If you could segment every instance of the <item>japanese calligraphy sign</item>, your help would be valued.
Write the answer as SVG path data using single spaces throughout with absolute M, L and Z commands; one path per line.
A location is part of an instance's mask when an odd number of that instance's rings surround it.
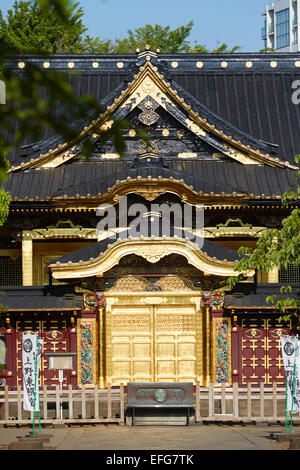
M 22 358 L 23 376 L 24 398 L 24 410 L 31 411 L 39 411 L 39 389 L 38 385 L 40 360 L 43 346 L 43 339 L 38 339 L 36 334 L 23 334 L 22 347 Z
M 281 342 L 283 362 L 287 380 L 287 411 L 293 410 L 295 413 L 300 411 L 300 358 L 299 349 L 300 345 L 296 337 L 291 337 L 287 336 L 285 337 L 281 336 Z

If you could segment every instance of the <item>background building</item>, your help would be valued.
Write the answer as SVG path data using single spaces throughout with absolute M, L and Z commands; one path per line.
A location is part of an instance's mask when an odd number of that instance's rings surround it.
M 266 23 L 262 29 L 262 37 L 265 47 L 284 52 L 300 52 L 300 43 L 298 29 L 299 31 L 300 5 L 300 0 L 279 0 L 268 4 L 267 3 L 266 10 L 263 14 Z

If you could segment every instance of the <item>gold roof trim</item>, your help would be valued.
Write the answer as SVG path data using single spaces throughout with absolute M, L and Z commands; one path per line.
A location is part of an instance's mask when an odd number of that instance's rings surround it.
M 200 117 L 199 113 L 194 111 L 191 106 L 185 103 L 184 98 L 179 96 L 177 90 L 173 89 L 170 83 L 166 81 L 163 75 L 158 72 L 158 68 L 151 63 L 151 56 L 147 55 L 145 64 L 139 68 L 139 72 L 135 75 L 133 81 L 128 84 L 127 89 L 121 92 L 112 105 L 108 106 L 104 112 L 88 126 L 86 126 L 78 136 L 73 141 L 58 145 L 55 149 L 50 149 L 46 154 L 42 154 L 26 163 L 23 163 L 15 168 L 13 165 L 9 171 L 24 170 L 29 168 L 54 167 L 73 157 L 72 151 L 81 138 L 87 135 L 99 134 L 113 125 L 112 115 L 118 106 L 124 107 L 131 102 L 131 110 L 135 108 L 145 97 L 151 95 L 162 107 L 166 109 L 165 100 L 174 107 L 178 106 L 183 108 L 187 113 L 190 119 L 186 119 L 186 124 L 189 129 L 197 135 L 203 136 L 208 132 L 213 133 L 227 143 L 228 149 L 224 154 L 239 161 L 243 164 L 255 164 L 259 163 L 271 166 L 284 167 L 298 169 L 298 167 L 292 165 L 288 162 L 283 162 L 276 158 L 245 145 L 241 141 L 237 141 L 223 132 L 219 130 L 213 125 L 208 123 L 206 119 Z M 238 152 L 242 151 L 242 155 Z
M 228 309 L 234 309 L 236 310 L 240 309 L 251 310 L 256 309 L 260 310 L 264 309 L 273 310 L 277 310 L 279 314 L 280 313 L 278 309 L 276 309 L 276 305 L 270 306 L 265 306 L 259 305 L 261 306 L 255 306 L 251 305 L 251 306 L 229 305 L 225 305 L 225 308 Z M 295 308 L 294 307 L 286 307 L 286 310 L 290 310 Z M 235 313 L 237 313 L 236 311 Z
M 219 260 L 216 258 L 211 258 L 207 253 L 200 250 L 198 245 L 190 241 L 188 238 L 182 239 L 175 237 L 141 237 L 135 238 L 129 236 L 127 240 L 120 239 L 116 240 L 113 244 L 109 244 L 104 252 L 99 254 L 96 258 L 92 258 L 86 261 L 62 263 L 50 264 L 52 274 L 55 279 L 61 279 L 80 278 L 101 275 L 119 263 L 120 259 L 127 255 L 134 254 L 142 257 L 151 263 L 155 263 L 169 254 L 174 253 L 184 256 L 188 262 L 199 270 L 209 274 L 224 276 L 234 276 L 238 274 L 234 269 L 238 261 Z M 254 275 L 254 271 L 250 271 L 246 273 L 248 277 Z
M 192 185 L 187 185 L 183 179 L 177 180 L 172 177 L 168 178 L 161 177 L 155 178 L 148 176 L 146 179 L 139 176 L 135 178 L 128 177 L 123 180 L 116 180 L 115 184 L 111 187 L 103 194 L 99 193 L 95 196 L 88 195 L 84 196 L 77 195 L 73 196 L 63 195 L 65 196 L 50 198 L 58 205 L 67 206 L 74 205 L 74 201 L 78 201 L 79 205 L 83 203 L 97 207 L 99 203 L 111 203 L 115 204 L 119 202 L 120 197 L 133 193 L 137 194 L 143 197 L 147 200 L 152 201 L 161 195 L 167 192 L 171 192 L 177 194 L 185 202 L 197 204 L 204 202 L 208 202 L 212 203 L 214 199 L 219 202 L 222 198 L 222 205 L 245 201 L 252 195 L 234 192 L 230 194 L 222 193 L 218 194 L 211 192 L 206 194 L 202 191 L 196 192 Z

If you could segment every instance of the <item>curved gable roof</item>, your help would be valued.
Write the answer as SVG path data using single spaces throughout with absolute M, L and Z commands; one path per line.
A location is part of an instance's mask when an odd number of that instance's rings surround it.
M 292 85 L 300 76 L 299 60 L 296 54 L 280 54 L 227 54 L 223 55 L 207 54 L 203 55 L 189 54 L 162 55 L 158 57 L 151 57 L 151 61 L 162 75 L 171 84 L 171 88 L 182 97 L 185 103 L 191 105 L 193 109 L 209 126 L 213 126 L 222 133 L 252 149 L 284 162 L 294 163 L 294 157 L 300 150 L 300 119 L 299 106 L 292 103 Z M 146 60 L 132 56 L 56 55 L 50 57 L 51 70 L 65 71 L 70 60 L 74 63 L 74 70 L 80 72 L 78 76 L 72 76 L 69 69 L 70 80 L 77 94 L 90 93 L 105 107 L 112 106 L 114 101 L 126 87 Z M 59 136 L 48 136 L 43 141 L 32 144 L 28 142 L 25 146 L 9 156 L 12 165 L 19 167 L 20 163 L 27 163 L 30 159 L 34 159 L 63 143 Z M 6 64 L 18 73 L 26 73 L 26 65 L 22 72 L 17 67 L 18 60 L 9 59 Z M 88 116 L 82 122 L 72 123 L 82 130 L 96 116 Z M 24 57 L 24 61 L 32 62 L 42 67 L 43 58 L 31 57 Z M 96 60 L 99 67 L 92 68 Z

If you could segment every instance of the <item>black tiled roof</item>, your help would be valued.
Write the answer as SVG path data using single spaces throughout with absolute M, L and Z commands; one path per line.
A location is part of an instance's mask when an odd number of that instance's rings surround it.
M 268 307 L 270 308 L 275 305 L 267 301 L 267 296 L 276 296 L 275 303 L 279 300 L 284 300 L 292 295 L 296 298 L 299 297 L 299 284 L 291 285 L 292 289 L 292 293 L 281 293 L 280 288 L 286 284 L 255 284 L 239 283 L 233 290 L 233 291 L 225 296 L 225 304 L 227 308 L 258 307 Z
M 82 308 L 82 294 L 76 293 L 74 287 L 70 286 L 12 286 L 10 287 L 6 286 L 0 287 L 0 290 L 3 294 L 0 299 L 1 304 L 11 310 L 18 310 L 63 309 L 72 309 L 74 310 Z
M 263 150 L 267 142 L 272 144 L 268 153 L 273 149 L 275 157 L 294 163 L 294 156 L 300 153 L 300 105 L 292 104 L 292 83 L 300 78 L 300 69 L 294 65 L 299 62 L 299 53 L 271 53 L 265 54 L 237 53 L 235 54 L 185 54 L 163 55 L 158 57 L 157 64 L 164 69 L 166 78 L 177 88 L 187 101 L 192 99 L 194 106 L 199 107 L 199 114 L 204 113 L 208 121 L 215 124 L 214 120 L 234 137 L 246 139 L 251 146 Z M 118 87 L 123 88 L 130 79 L 138 61 L 135 55 L 54 55 L 47 59 L 51 64 L 51 70 L 60 70 L 69 73 L 71 83 L 77 94 L 89 93 L 102 103 L 108 102 L 108 98 Z M 34 157 L 34 149 L 24 148 L 16 151 L 9 156 L 12 166 Z M 54 143 L 60 143 L 59 137 L 51 138 L 48 131 L 45 136 L 46 141 L 39 143 L 40 148 L 35 151 L 44 154 L 45 146 L 52 149 Z M 21 71 L 16 67 L 20 58 L 7 60 L 7 66 L 11 66 L 16 74 L 26 73 L 26 67 Z M 40 57 L 22 56 L 24 63 L 33 62 L 41 66 L 45 59 Z M 80 74 L 72 77 L 67 65 L 70 60 L 75 64 L 74 70 Z M 99 62 L 99 67 L 95 69 L 91 66 L 94 61 Z M 119 70 L 116 63 L 123 62 L 123 67 Z M 178 65 L 175 69 L 171 65 L 174 60 Z M 226 68 L 221 67 L 222 62 L 226 62 Z M 28 156 L 19 158 L 23 153 Z M 253 66 L 245 67 L 250 62 Z M 277 67 L 270 67 L 272 62 Z M 197 63 L 203 64 L 199 69 Z
M 295 183 L 296 172 L 290 169 L 278 168 L 256 165 L 243 165 L 237 162 L 230 162 L 170 160 L 166 162 L 168 168 L 151 165 L 145 165 L 144 167 L 132 168 L 132 163 L 121 159 L 117 161 L 85 162 L 62 165 L 56 168 L 42 169 L 35 169 L 17 172 L 10 174 L 4 188 L 11 193 L 12 199 L 38 199 L 45 200 L 49 197 L 61 197 L 65 196 L 72 197 L 89 195 L 94 196 L 106 193 L 108 188 L 114 186 L 117 180 L 124 181 L 128 177 L 134 179 L 138 177 L 167 178 L 172 177 L 177 180 L 182 180 L 196 191 L 202 191 L 208 194 L 212 192 L 219 194 L 223 192 L 227 194 L 238 193 L 270 196 L 274 195 L 279 196 Z

